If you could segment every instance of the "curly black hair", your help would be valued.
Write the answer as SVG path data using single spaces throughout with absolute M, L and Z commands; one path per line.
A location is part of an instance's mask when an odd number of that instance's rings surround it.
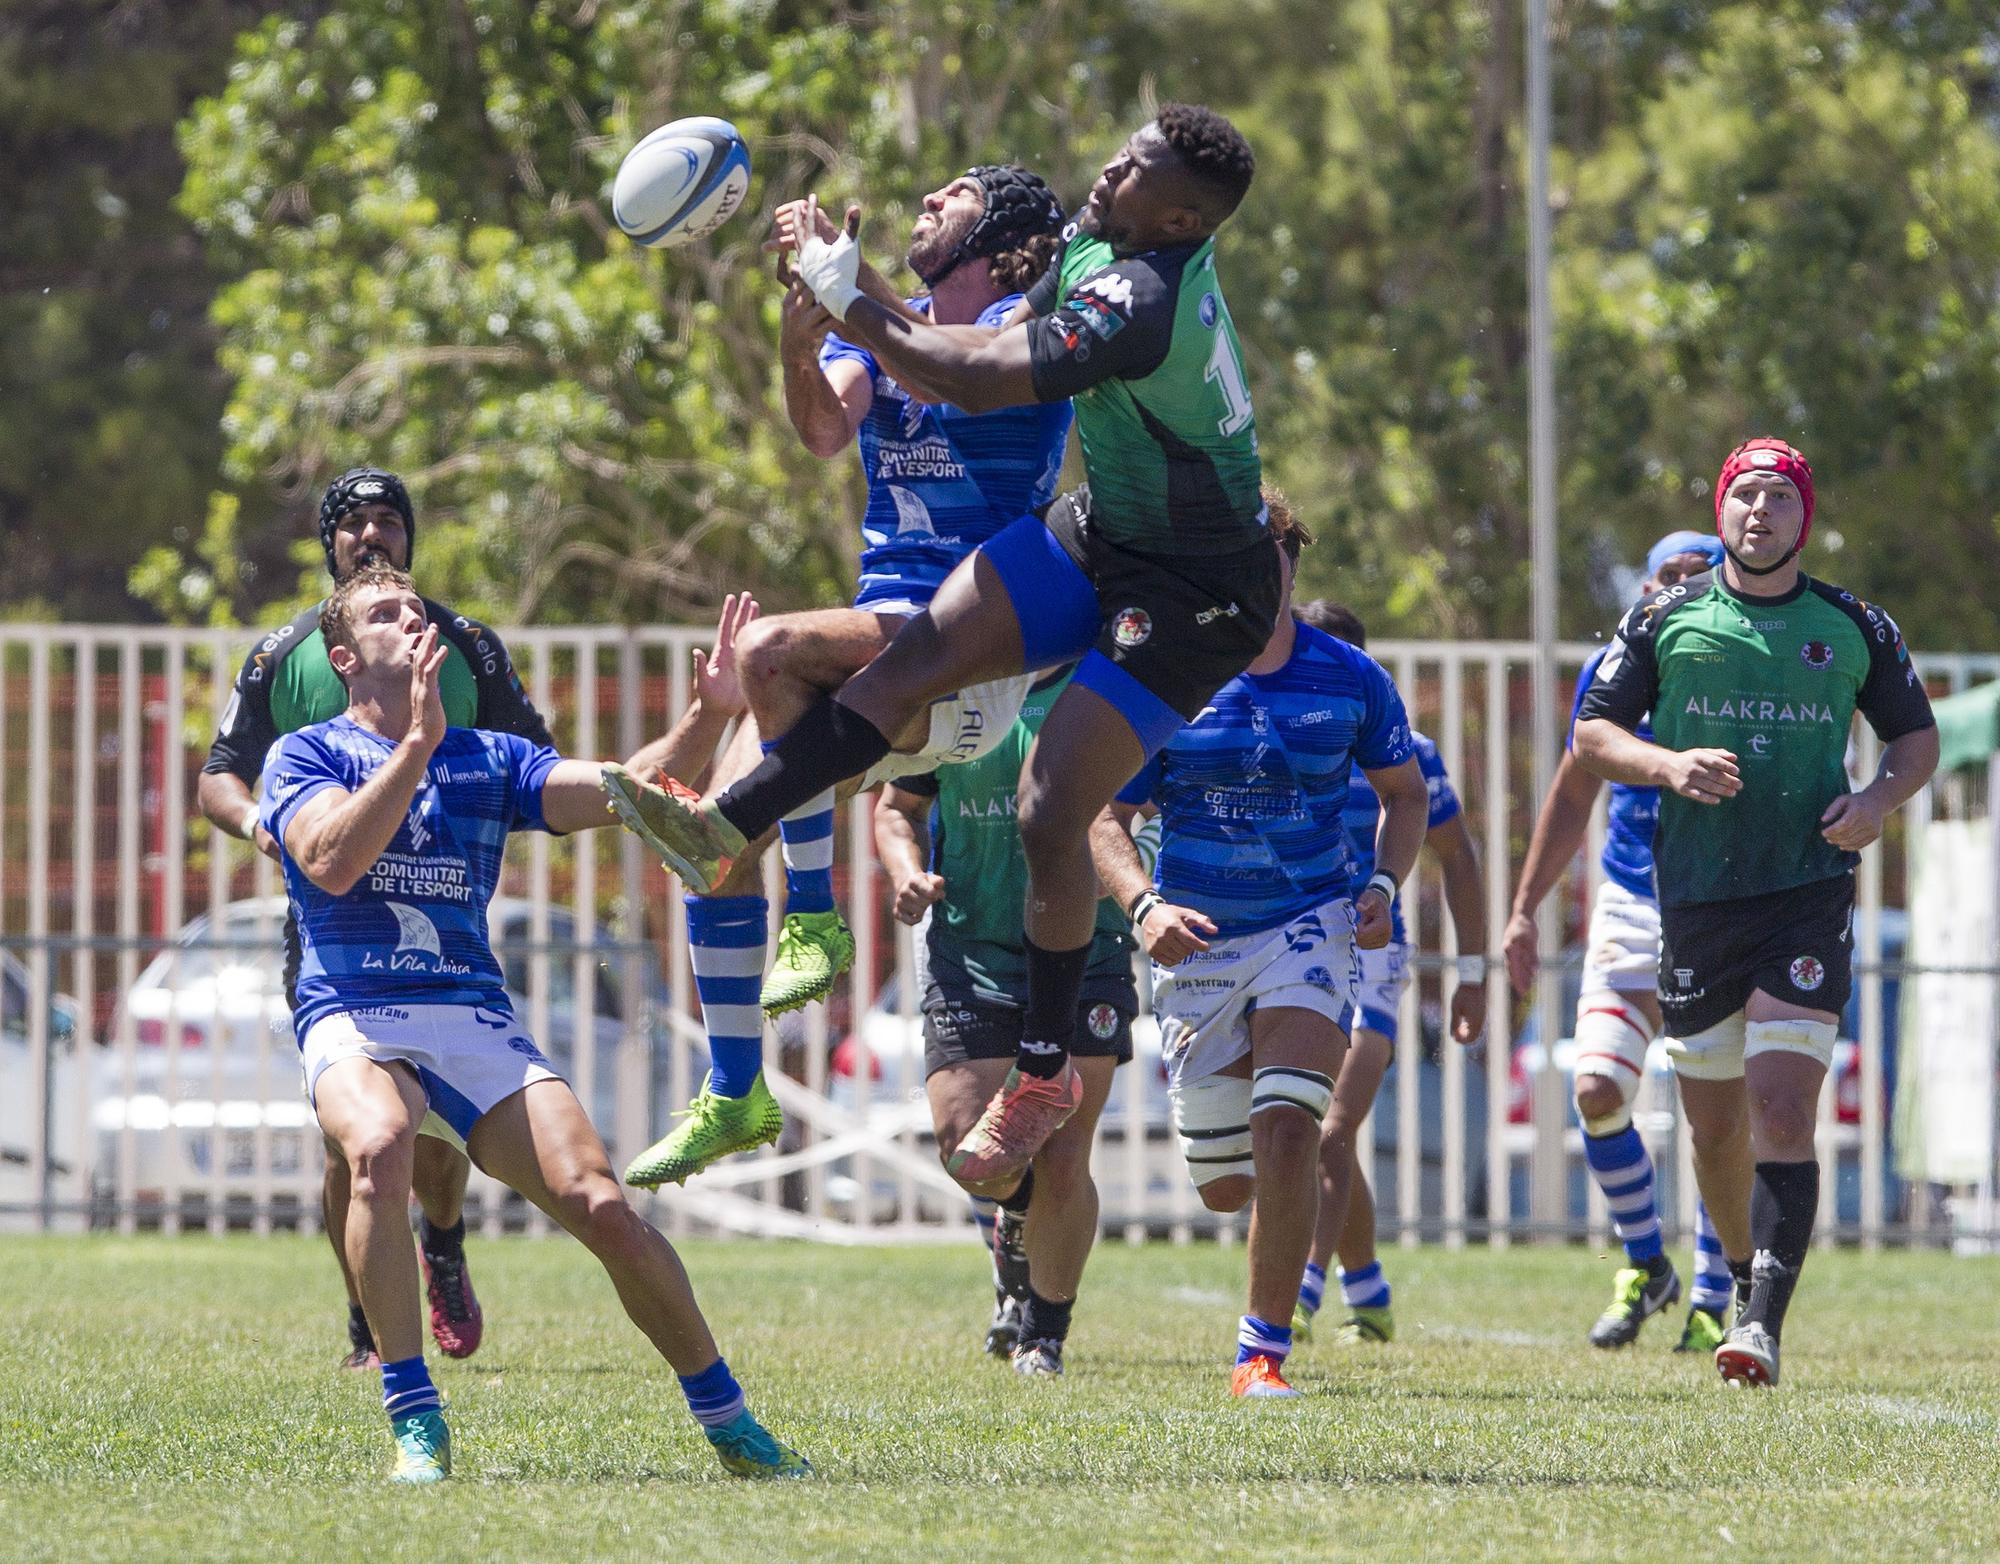
M 1205 106 L 1173 103 L 1161 107 L 1155 121 L 1161 134 L 1184 168 L 1209 198 L 1202 204 L 1211 227 L 1217 226 L 1235 210 L 1252 183 L 1255 171 L 1254 155 L 1247 141 L 1228 119 Z

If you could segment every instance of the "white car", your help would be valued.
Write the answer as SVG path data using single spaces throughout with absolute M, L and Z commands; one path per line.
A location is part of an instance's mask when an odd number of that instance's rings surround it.
M 120 1193 L 150 1216 L 177 1193 L 183 1223 L 206 1221 L 217 1198 L 231 1224 L 246 1221 L 261 1198 L 280 1222 L 303 1201 L 317 1199 L 319 1131 L 304 1096 L 291 1012 L 285 996 L 283 936 L 287 900 L 279 895 L 230 903 L 218 919 L 199 915 L 142 973 L 125 996 L 92 1072 L 94 1179 L 100 1219 L 115 1210 Z M 619 1049 L 628 1032 L 622 1016 L 618 962 L 631 960 L 639 967 L 643 1026 L 650 1030 L 658 967 L 650 949 L 609 945 L 594 959 L 595 987 L 589 1034 L 596 1044 L 592 1116 L 609 1138 L 617 1117 Z M 548 907 L 546 944 L 547 1024 L 537 1041 L 574 1081 L 582 1017 L 576 991 L 576 920 L 566 907 Z M 489 931 L 518 1012 L 533 1025 L 535 981 L 534 903 L 498 896 L 489 909 Z M 665 1048 L 652 1048 L 653 1095 L 664 1099 Z M 697 1080 L 706 1059 L 689 1062 Z
M 27 1085 L 31 1077 L 31 1045 L 28 1022 L 31 987 L 28 969 L 10 952 L 0 951 L 0 1077 L 14 1088 L 0 1092 L 0 1214 L 25 1212 L 34 1199 L 35 1109 Z M 47 1026 L 48 1089 L 45 1126 L 52 1198 L 63 1198 L 56 1181 L 71 1174 L 77 1160 L 75 1035 L 77 1013 L 75 1000 L 60 994 L 50 996 Z

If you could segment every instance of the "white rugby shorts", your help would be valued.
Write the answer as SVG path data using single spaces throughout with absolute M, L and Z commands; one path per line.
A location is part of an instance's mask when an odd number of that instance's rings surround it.
M 973 761 L 992 751 L 1017 721 L 1027 692 L 1041 674 L 1027 673 L 969 686 L 931 703 L 929 732 L 919 751 L 911 753 L 890 752 L 865 775 L 859 788 L 863 792 L 896 778 L 930 772 L 941 766 Z
M 1599 884 L 1592 906 L 1580 992 L 1585 995 L 1607 991 L 1653 993 L 1657 990 L 1662 939 L 1661 913 L 1656 899 L 1638 896 L 1608 878 Z
M 1349 1006 L 1340 1023 L 1351 1034 L 1357 1027 L 1372 1031 L 1393 1042 L 1397 1040 L 1402 996 L 1409 983 L 1410 946 L 1404 941 L 1395 941 L 1375 950 L 1355 949 L 1357 1002 Z
M 313 1099 L 318 1078 L 331 1064 L 352 1057 L 404 1062 L 416 1072 L 431 1111 L 463 1143 L 482 1114 L 537 1080 L 564 1079 L 509 1010 L 497 1007 L 449 1005 L 374 1005 L 324 1016 L 309 1028 L 300 1044 L 308 1098 Z
M 1355 996 L 1357 978 L 1352 901 L 1343 897 L 1295 918 L 1280 928 L 1215 940 L 1174 967 L 1153 966 L 1153 1005 L 1161 1027 L 1163 1057 L 1172 1087 L 1183 1088 L 1216 1073 L 1250 1052 L 1248 1016 L 1257 1009 L 1298 1008 L 1318 1012 L 1337 1026 Z

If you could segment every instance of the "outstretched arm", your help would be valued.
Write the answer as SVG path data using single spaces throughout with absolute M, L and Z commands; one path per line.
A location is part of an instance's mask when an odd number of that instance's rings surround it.
M 742 630 L 757 619 L 761 608 L 748 592 L 726 596 L 719 620 L 713 650 L 693 652 L 693 699 L 670 733 L 641 747 L 624 763 L 626 771 L 648 781 L 659 771 L 699 789 L 731 720 L 741 716 L 747 707 L 736 660 L 736 641 Z

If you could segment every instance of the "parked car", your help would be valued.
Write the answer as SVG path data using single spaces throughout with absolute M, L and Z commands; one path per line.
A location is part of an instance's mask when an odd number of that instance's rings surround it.
M 320 1134 L 304 1096 L 292 1019 L 283 988 L 283 896 L 231 902 L 216 920 L 205 914 L 189 922 L 124 995 L 93 1077 L 91 1122 L 95 1140 L 95 1182 L 101 1214 L 112 1210 L 120 1190 L 143 1207 L 162 1207 L 170 1190 L 180 1190 L 183 1221 L 206 1221 L 210 1197 L 220 1193 L 233 1221 L 246 1216 L 259 1186 L 260 1145 L 268 1142 L 268 1176 L 278 1212 L 313 1194 L 303 1182 L 317 1166 L 312 1147 Z M 537 1039 L 557 1066 L 574 1079 L 583 1019 L 575 982 L 576 921 L 568 908 L 547 907 L 547 1027 Z M 618 1118 L 617 1049 L 627 1033 L 612 958 L 598 958 L 588 1035 L 596 1048 L 591 1114 L 609 1139 Z M 514 1003 L 524 1019 L 534 1016 L 534 903 L 522 898 L 497 897 L 489 909 L 489 930 Z M 652 1052 L 652 1095 L 663 1103 L 668 1050 L 656 1046 Z M 656 964 L 648 953 L 633 953 L 642 966 L 648 1006 L 659 996 Z M 134 1043 L 128 1068 L 120 1042 L 129 1026 Z M 695 1079 L 706 1066 L 705 1056 L 689 1062 Z
M 26 1088 L 30 1078 L 32 1047 L 29 1032 L 31 981 L 27 967 L 11 952 L 0 951 L 0 1076 L 11 1088 L 0 1092 L 0 1218 L 24 1212 L 34 1195 L 35 1114 L 46 1107 L 45 1132 L 52 1179 L 72 1173 L 77 1161 L 75 1032 L 78 1012 L 75 1000 L 57 993 L 49 999 L 46 1027 L 48 1046 L 48 1094 L 45 1102 L 37 1101 Z

